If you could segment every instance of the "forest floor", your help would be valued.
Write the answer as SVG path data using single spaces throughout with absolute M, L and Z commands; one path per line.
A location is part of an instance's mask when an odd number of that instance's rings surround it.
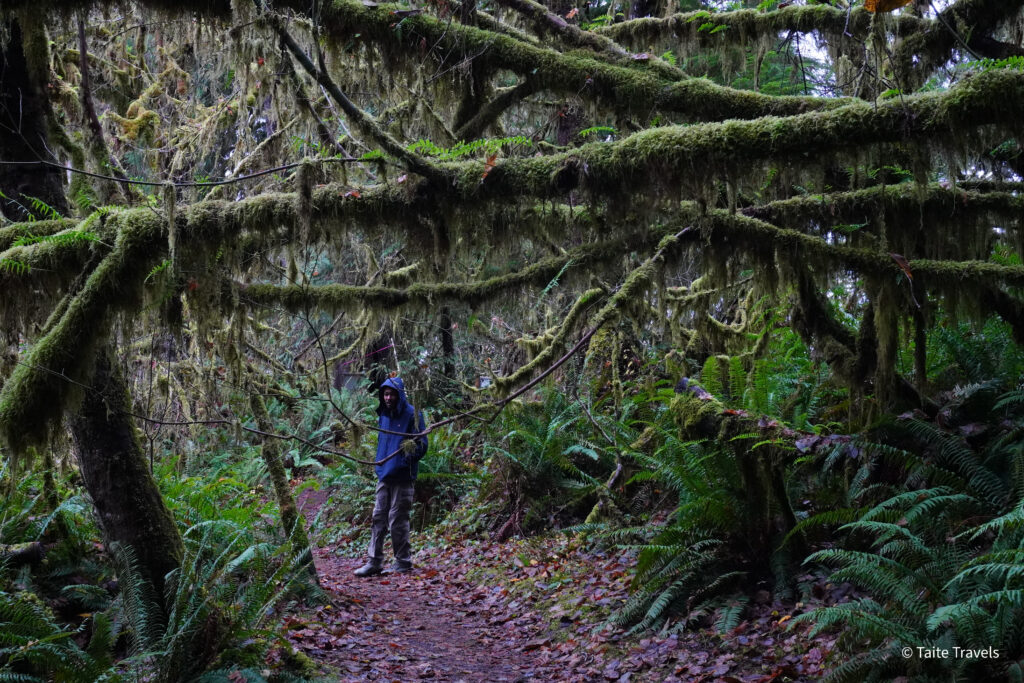
M 723 634 L 711 628 L 629 636 L 605 623 L 609 612 L 626 601 L 634 557 L 621 550 L 585 550 L 574 537 L 556 536 L 495 542 L 436 537 L 415 556 L 416 569 L 408 574 L 388 574 L 360 579 L 351 574 L 363 560 L 339 555 L 335 548 L 318 548 L 313 552 L 321 583 L 331 600 L 330 604 L 290 612 L 284 621 L 291 644 L 342 681 L 558 681 L 676 681 L 723 682 L 816 681 L 837 662 L 831 661 L 835 636 L 808 637 L 808 627 L 789 628 L 789 618 L 816 605 L 772 603 L 765 592 L 747 608 L 737 626 Z M 821 582 L 810 591 L 823 598 L 821 605 L 845 599 L 844 590 Z M 303 496 L 308 519 L 323 495 Z

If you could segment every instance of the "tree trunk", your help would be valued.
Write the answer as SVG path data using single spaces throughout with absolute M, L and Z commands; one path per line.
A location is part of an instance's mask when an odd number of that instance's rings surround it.
M 307 548 L 311 550 L 303 519 L 300 515 L 287 481 L 287 477 L 278 442 L 272 438 L 266 438 L 261 449 L 262 456 L 269 472 L 279 506 L 282 528 L 286 537 L 292 538 L 296 549 Z M 273 432 L 273 426 L 262 395 L 257 392 L 250 394 L 250 405 L 260 431 Z M 311 560 L 308 573 L 318 582 L 315 566 Z
M 183 543 L 173 519 L 147 466 L 129 411 L 130 407 L 127 385 L 108 344 L 97 355 L 92 384 L 99 396 L 87 396 L 80 410 L 69 420 L 80 469 L 88 492 L 92 499 L 108 545 L 115 542 L 132 548 L 137 557 L 143 577 L 151 582 L 158 595 L 162 597 L 166 574 L 179 567 L 183 553 Z
M 43 160 L 54 160 L 48 149 L 47 121 L 50 108 L 43 90 L 45 83 L 35 83 L 28 65 L 23 44 L 23 34 L 18 20 L 13 20 L 0 27 L 0 34 L 7 32 L 10 37 L 0 52 L 0 159 L 10 162 L 33 162 Z M 0 190 L 7 198 L 0 197 L 0 212 L 11 220 L 18 221 L 45 217 L 34 212 L 29 197 L 38 198 L 60 213 L 67 214 L 68 207 L 63 188 L 63 173 L 60 169 L 39 165 L 0 165 Z

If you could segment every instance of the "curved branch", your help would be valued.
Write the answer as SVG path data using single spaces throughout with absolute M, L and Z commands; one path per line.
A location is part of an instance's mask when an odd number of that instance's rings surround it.
M 410 59 L 420 60 L 420 44 L 424 39 L 444 65 L 447 55 L 471 54 L 494 69 L 505 69 L 524 77 L 534 76 L 542 89 L 571 93 L 621 109 L 647 114 L 653 109 L 677 112 L 696 119 L 717 120 L 791 114 L 838 107 L 849 100 L 806 97 L 776 97 L 716 85 L 705 79 L 691 78 L 680 81 L 663 77 L 646 61 L 643 69 L 615 65 L 598 58 L 576 53 L 564 54 L 552 49 L 522 42 L 512 37 L 476 27 L 442 21 L 425 13 L 405 17 L 402 6 L 385 4 L 369 6 L 355 0 L 337 0 L 322 8 L 322 27 L 336 39 L 372 42 L 392 50 L 405 49 Z M 396 31 L 396 15 L 400 17 L 401 31 Z
M 628 53 L 624 48 L 605 36 L 592 32 L 582 30 L 551 11 L 545 6 L 533 0 L 498 0 L 499 4 L 509 7 L 529 19 L 539 34 L 554 34 L 565 46 L 592 50 L 599 55 L 606 55 L 612 59 L 626 65 L 635 64 L 634 56 Z M 649 68 L 657 72 L 661 77 L 673 80 L 681 80 L 687 77 L 682 70 L 656 57 L 648 57 Z
M 807 33 L 816 32 L 837 35 L 850 34 L 856 39 L 863 40 L 869 33 L 872 15 L 859 7 L 851 12 L 825 4 L 795 5 L 767 12 L 750 9 L 713 13 L 698 11 L 676 14 L 662 18 L 645 17 L 597 28 L 594 33 L 607 36 L 616 41 L 637 49 L 657 43 L 677 42 L 700 49 L 720 48 L 726 45 L 742 45 L 752 43 L 766 36 L 777 36 L 785 32 Z M 901 13 L 887 21 L 887 27 L 901 35 L 920 29 L 930 22 Z
M 928 22 L 922 28 L 907 35 L 906 39 L 896 46 L 893 57 L 899 71 L 909 74 L 916 73 L 920 82 L 936 68 L 949 60 L 953 52 L 966 42 L 966 47 L 982 56 L 996 57 L 1001 53 L 998 49 L 993 52 L 991 33 L 1003 23 L 1019 13 L 1024 6 L 1024 0 L 958 0 L 940 13 L 937 20 Z
M 473 117 L 455 131 L 454 136 L 455 140 L 471 140 L 482 136 L 487 127 L 492 124 L 508 109 L 539 90 L 539 84 L 536 80 L 528 78 L 522 82 L 512 87 L 502 90 L 490 101 L 483 105 Z
M 309 305 L 323 310 L 363 309 L 368 308 L 388 310 L 405 306 L 433 306 L 446 301 L 455 301 L 471 305 L 477 305 L 506 295 L 510 292 L 529 285 L 544 285 L 568 267 L 583 269 L 615 260 L 625 253 L 654 246 L 666 234 L 664 229 L 651 229 L 622 238 L 595 243 L 576 248 L 563 255 L 544 258 L 519 271 L 494 277 L 478 282 L 426 284 L 418 283 L 405 288 L 372 286 L 330 285 L 313 286 L 237 285 L 243 303 L 258 305 L 278 305 L 293 311 L 300 311 Z

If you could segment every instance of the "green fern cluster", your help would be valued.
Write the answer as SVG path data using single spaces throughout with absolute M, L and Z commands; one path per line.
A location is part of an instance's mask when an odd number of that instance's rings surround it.
M 85 243 L 98 241 L 99 238 L 97 234 L 88 230 L 71 230 L 49 235 L 35 235 L 31 234 L 22 236 L 15 241 L 11 246 L 26 246 L 39 243 L 47 243 L 62 246 L 77 246 Z
M 819 551 L 807 559 L 837 568 L 831 581 L 853 583 L 869 596 L 802 615 L 793 622 L 814 622 L 814 632 L 840 627 L 841 641 L 852 654 L 829 675 L 832 681 L 886 681 L 902 675 L 913 681 L 956 680 L 1021 680 L 1024 675 L 1024 575 L 1021 563 L 1024 555 L 1024 420 L 1001 411 L 1019 405 L 1013 392 L 996 402 L 1003 428 L 976 451 L 961 438 L 930 423 L 908 420 L 878 429 L 876 437 L 905 446 L 867 446 L 867 455 L 906 472 L 902 484 L 878 484 L 859 487 L 859 499 L 869 500 L 888 490 L 883 499 L 856 512 L 855 520 L 839 528 L 846 537 L 842 547 Z M 918 654 L 931 648 L 954 649 L 968 650 L 996 649 L 998 659 L 964 657 L 926 658 Z M 984 400 L 985 384 L 964 390 L 964 400 Z
M 631 483 L 654 482 L 676 493 L 678 505 L 670 523 L 648 540 L 626 545 L 638 551 L 633 595 L 613 617 L 615 624 L 632 626 L 632 631 L 640 631 L 681 616 L 677 626 L 685 626 L 718 611 L 718 626 L 723 629 L 732 628 L 740 613 L 736 606 L 742 603 L 737 589 L 749 572 L 735 560 L 737 549 L 734 542 L 748 515 L 735 460 L 727 450 L 710 443 L 680 441 L 674 429 L 653 425 L 658 432 L 657 447 L 649 454 L 639 451 L 629 453 L 643 469 L 631 478 Z M 629 533 L 643 535 L 644 527 L 616 532 L 610 536 L 625 539 Z
M 129 635 L 132 654 L 130 661 L 137 672 L 154 681 L 190 680 L 218 664 L 259 665 L 273 635 L 266 622 L 273 609 L 301 574 L 309 560 L 308 551 L 297 552 L 290 542 L 282 546 L 253 540 L 251 530 L 246 526 L 224 521 L 195 525 L 185 532 L 186 554 L 181 567 L 167 577 L 166 615 L 138 570 L 134 554 L 130 548 L 117 548 L 121 594 L 113 609 L 117 626 Z
M 15 581 L 0 572 L 0 680 L 80 682 L 134 680 L 158 681 L 217 680 L 217 667 L 247 667 L 250 680 L 262 680 L 263 656 L 277 638 L 270 617 L 281 598 L 303 591 L 308 552 L 296 550 L 291 538 L 282 543 L 273 529 L 261 529 L 260 522 L 268 514 L 267 504 L 227 465 L 211 470 L 205 478 L 180 477 L 173 458 L 165 460 L 155 474 L 183 530 L 186 553 L 180 568 L 168 576 L 167 593 L 161 600 L 143 578 L 131 547 L 113 547 L 113 567 L 99 565 L 93 545 L 99 534 L 91 521 L 91 505 L 80 496 L 69 496 L 54 509 L 46 509 L 40 474 L 19 477 L 0 501 L 0 536 L 6 544 L 52 537 L 45 564 L 31 573 L 23 569 Z M 74 611 L 89 611 L 93 614 L 78 627 L 62 624 L 47 605 L 61 605 Z M 113 599 L 107 589 L 96 584 L 116 576 L 119 591 Z M 90 583 L 67 583 L 69 577 L 87 577 Z
M 60 681 L 68 683 L 91 683 L 122 680 L 113 667 L 112 649 L 114 636 L 110 619 L 104 614 L 97 614 L 79 629 L 70 629 L 58 624 L 53 614 L 34 593 L 22 591 L 11 593 L 0 591 L 0 680 L 29 682 Z M 84 648 L 76 644 L 75 637 L 81 636 L 87 625 L 92 634 Z
M 31 271 L 31 265 L 14 259 L 5 258 L 0 260 L 0 271 L 6 271 L 16 275 L 24 275 Z
M 537 526 L 549 521 L 532 515 L 552 509 L 571 518 L 577 516 L 603 485 L 602 478 L 610 473 L 614 457 L 611 445 L 601 441 L 602 437 L 588 418 L 583 405 L 556 391 L 545 391 L 541 403 L 531 405 L 515 404 L 506 409 L 496 425 L 496 433 L 505 435 L 500 441 L 492 440 L 486 441 L 483 450 L 488 463 L 485 470 L 488 482 L 483 493 L 485 499 L 493 497 L 509 501 L 511 515 L 526 514 L 523 524 Z M 592 413 L 593 419 L 609 421 Z
M 954 383 L 962 386 L 972 384 L 988 383 L 1004 391 L 1016 387 L 1024 372 L 1024 348 L 1014 343 L 1012 331 L 1008 324 L 997 318 L 990 318 L 977 329 L 966 323 L 934 328 L 928 336 L 928 375 L 940 384 L 940 388 L 951 388 Z
M 533 140 L 526 136 L 519 135 L 493 139 L 480 139 L 467 142 L 460 142 L 450 148 L 441 148 L 429 140 L 421 139 L 409 146 L 408 150 L 415 153 L 419 153 L 445 160 L 451 160 L 481 152 L 488 154 L 493 154 L 498 152 L 505 146 L 515 145 L 528 147 L 533 145 Z

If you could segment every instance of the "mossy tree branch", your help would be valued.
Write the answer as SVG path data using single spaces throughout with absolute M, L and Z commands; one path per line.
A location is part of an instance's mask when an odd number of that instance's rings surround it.
M 597 28 L 593 31 L 638 50 L 653 44 L 680 43 L 694 49 L 716 49 L 726 45 L 749 44 L 765 37 L 776 37 L 785 32 L 807 33 L 818 32 L 840 36 L 847 31 L 856 39 L 863 40 L 868 36 L 872 15 L 859 6 L 851 12 L 826 4 L 792 5 L 770 12 L 748 9 L 710 13 L 706 11 L 679 13 L 664 18 L 650 17 L 639 18 Z M 886 27 L 901 35 L 923 28 L 929 22 L 913 16 L 902 14 L 892 18 Z
M 806 195 L 739 209 L 743 215 L 794 228 L 827 230 L 831 225 L 856 223 L 880 215 L 888 222 L 944 216 L 998 216 L 1006 218 L 1017 216 L 1024 212 L 1024 196 L 1011 191 L 982 191 L 954 188 L 946 184 L 933 183 L 924 186 L 914 183 L 902 183 L 895 185 L 880 185 L 853 191 Z
M 591 49 L 598 53 L 605 52 L 617 56 L 624 56 L 628 53 L 610 39 L 591 32 L 583 31 L 554 12 L 548 7 L 533 0 L 497 0 L 499 4 L 520 14 L 532 24 L 536 33 L 540 35 L 553 34 L 566 45 Z
M 301 65 L 330 95 L 355 126 L 382 148 L 386 153 L 398 159 L 410 170 L 432 180 L 441 181 L 441 176 L 437 169 L 423 158 L 411 152 L 401 145 L 367 114 L 350 100 L 324 69 L 316 66 L 286 29 L 279 18 L 267 15 L 270 24 L 278 34 L 282 43 Z
M 454 138 L 458 140 L 471 140 L 482 136 L 490 125 L 498 120 L 501 115 L 527 97 L 537 92 L 540 86 L 536 79 L 527 78 L 518 84 L 501 90 L 489 101 L 479 108 L 476 114 L 454 132 Z
M 645 17 L 598 28 L 594 32 L 636 49 L 642 49 L 654 44 L 682 44 L 689 51 L 716 49 L 729 45 L 745 45 L 791 32 L 841 36 L 847 33 L 854 41 L 865 42 L 871 32 L 874 15 L 858 6 L 851 11 L 819 3 L 803 5 L 792 4 L 785 8 L 767 12 L 751 9 L 712 13 L 697 11 L 677 14 L 662 18 Z M 895 57 L 902 73 L 917 72 L 916 81 L 920 82 L 950 58 L 952 51 L 963 44 L 980 56 L 998 59 L 1021 53 L 1019 46 L 1008 45 L 992 38 L 992 31 L 1024 6 L 1022 0 L 961 0 L 943 10 L 941 19 L 931 20 L 904 13 L 884 17 L 883 30 L 901 38 L 896 49 Z
M 996 28 L 1024 10 L 1024 0 L 958 0 L 941 12 L 938 20 L 928 22 L 919 29 L 906 35 L 905 39 L 895 46 L 893 57 L 899 71 L 905 74 L 918 74 L 911 86 L 922 83 L 933 70 L 949 60 L 954 50 L 966 47 L 980 56 L 995 58 L 1004 57 L 991 35 Z
M 512 195 L 556 196 L 575 189 L 591 190 L 597 194 L 617 193 L 643 186 L 650 193 L 652 177 L 657 177 L 662 188 L 686 182 L 695 187 L 714 179 L 741 178 L 744 170 L 759 171 L 758 162 L 824 163 L 845 153 L 855 156 L 881 143 L 919 144 L 933 149 L 945 139 L 953 146 L 971 132 L 994 126 L 1012 135 L 1020 123 L 1019 111 L 1024 110 L 1024 74 L 1009 69 L 981 73 L 942 93 L 928 93 L 875 106 L 858 102 L 830 112 L 817 112 L 781 118 L 767 117 L 753 121 L 739 120 L 690 126 L 670 126 L 643 131 L 615 143 L 592 143 L 564 153 L 538 158 L 505 160 L 493 168 L 481 184 L 485 164 L 481 161 L 446 167 L 457 175 L 459 195 L 488 198 Z
M 395 15 L 402 16 L 402 6 L 385 4 L 368 6 L 354 0 L 336 0 L 323 7 L 321 18 L 324 30 L 336 40 L 345 42 L 352 40 L 367 42 L 419 62 L 421 41 L 425 41 L 442 66 L 450 66 L 451 56 L 468 53 L 494 70 L 505 69 L 524 77 L 535 76 L 543 89 L 574 94 L 615 108 L 646 114 L 654 109 L 679 113 L 694 119 L 717 120 L 791 114 L 841 106 L 845 100 L 807 97 L 775 97 L 719 86 L 706 79 L 692 78 L 679 81 L 662 77 L 654 66 L 643 69 L 614 65 L 589 53 L 563 53 L 480 28 L 442 21 L 425 13 L 403 17 L 401 31 L 395 31 Z
M 416 283 L 404 288 L 379 286 L 324 285 L 309 287 L 294 285 L 283 286 L 260 284 L 239 286 L 240 302 L 257 305 L 278 305 L 292 311 L 300 311 L 309 307 L 329 311 L 370 308 L 387 310 L 406 306 L 415 307 L 431 307 L 444 302 L 457 302 L 473 306 L 504 296 L 518 289 L 532 285 L 541 286 L 549 282 L 566 268 L 585 270 L 610 262 L 629 252 L 652 248 L 664 234 L 664 230 L 649 230 L 619 239 L 600 242 L 575 248 L 564 255 L 544 258 L 521 270 L 475 282 Z
M 114 313 L 118 310 L 132 310 L 138 307 L 144 277 L 166 245 L 163 235 L 164 223 L 150 213 L 147 220 L 140 220 L 146 213 L 126 212 L 110 219 L 120 225 L 119 236 L 112 252 L 99 264 L 86 281 L 83 289 L 68 305 L 64 313 L 31 349 L 0 390 L 0 438 L 17 454 L 24 453 L 29 446 L 45 444 L 51 430 L 65 411 L 70 410 L 81 397 L 81 392 L 72 390 L 87 382 L 100 346 L 104 341 Z
M 729 245 L 733 249 L 740 248 L 744 253 L 763 254 L 771 250 L 798 251 L 803 257 L 823 266 L 828 265 L 831 272 L 846 271 L 897 279 L 904 276 L 904 271 L 889 252 L 834 244 L 821 237 L 806 234 L 721 210 L 707 212 L 702 222 L 705 228 L 705 238 L 713 244 Z M 921 276 L 926 282 L 939 286 L 943 283 L 954 283 L 958 286 L 969 286 L 986 289 L 1001 285 L 1024 286 L 1024 266 L 980 261 L 945 261 L 926 259 L 910 259 L 907 263 L 915 278 Z M 697 207 L 692 207 L 693 220 L 701 220 Z

